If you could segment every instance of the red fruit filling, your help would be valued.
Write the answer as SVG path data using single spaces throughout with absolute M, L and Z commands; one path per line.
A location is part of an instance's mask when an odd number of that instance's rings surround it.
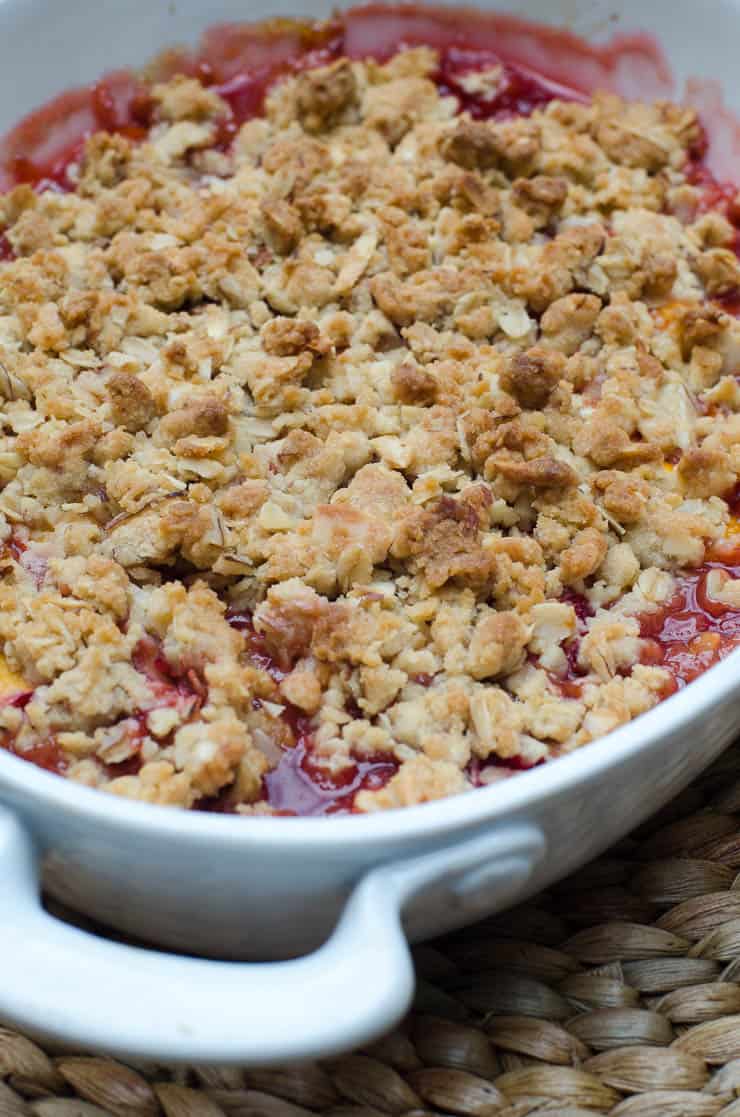
M 428 43 L 439 51 L 438 86 L 456 97 L 461 109 L 478 118 L 526 115 L 556 98 L 578 100 L 595 87 L 621 90 L 622 74 L 629 73 L 633 94 L 637 82 L 652 97 L 667 93 L 671 82 L 661 54 L 647 36 L 620 37 L 607 47 L 591 47 L 567 32 L 528 24 L 516 18 L 457 9 L 391 8 L 369 3 L 322 24 L 278 19 L 258 26 L 223 25 L 207 32 L 196 52 L 172 51 L 161 57 L 145 77 L 126 71 L 111 73 L 90 87 L 69 91 L 28 115 L 0 142 L 0 190 L 26 183 L 38 190 L 73 190 L 76 170 L 87 138 L 100 129 L 142 141 L 154 118 L 149 83 L 184 71 L 213 88 L 229 105 L 229 115 L 219 121 L 213 147 L 226 151 L 242 122 L 262 113 L 266 91 L 281 76 L 346 56 L 386 59 L 404 47 Z M 680 576 L 674 597 L 660 609 L 640 618 L 641 634 L 647 641 L 644 661 L 664 666 L 680 688 L 740 645 L 740 613 L 710 596 L 707 579 L 717 569 L 740 578 L 740 547 L 726 544 L 703 566 Z M 294 742 L 264 779 L 264 798 L 280 814 L 318 815 L 352 811 L 358 790 L 381 788 L 399 768 L 396 762 L 383 757 L 356 758 L 345 768 L 333 774 L 317 760 L 310 720 L 297 708 L 285 703 L 282 717 Z M 153 708 L 176 705 L 186 718 L 196 714 L 206 696 L 206 685 L 193 668 L 177 674 L 154 639 L 145 639 L 137 646 L 133 664 L 146 676 L 153 695 Z M 717 181 L 705 164 L 705 150 L 696 151 L 688 173 L 699 192 L 699 211 L 720 210 L 734 223 L 740 222 L 735 186 Z M 593 611 L 585 596 L 567 590 L 562 599 L 575 607 L 579 633 L 563 645 L 568 666 L 564 675 L 549 674 L 552 682 L 566 698 L 581 698 L 584 672 L 578 661 L 580 638 Z M 278 683 L 287 675 L 253 627 L 249 613 L 234 612 L 228 620 L 246 636 L 246 657 Z M 132 748 L 129 757 L 106 766 L 111 777 L 138 772 L 149 710 L 120 722 L 121 734 Z M 18 754 L 49 771 L 63 772 L 66 760 L 53 737 Z M 46 563 L 14 535 L 4 549 L 42 584 Z M 471 762 L 467 770 L 473 784 L 485 783 L 485 768 L 526 769 L 532 765 L 521 757 Z M 231 811 L 228 787 L 218 797 L 199 803 L 200 810 Z M 740 313 L 740 292 L 730 291 L 719 299 L 729 312 Z M 34 693 L 22 690 L 3 701 L 22 710 Z M 14 258 L 13 246 L 0 231 L 0 261 Z M 483 70 L 495 72 L 485 86 L 465 78 Z M 412 680 L 425 688 L 435 685 L 432 675 L 418 674 Z M 739 488 L 730 502 L 734 513 L 740 509 Z M 1 744 L 16 752 L 13 740 Z

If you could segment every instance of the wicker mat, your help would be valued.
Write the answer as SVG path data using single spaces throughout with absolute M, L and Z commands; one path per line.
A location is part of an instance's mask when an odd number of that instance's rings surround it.
M 450 1114 L 462 1117 L 524 1117 L 528 1115 L 643 1117 L 740 1117 L 740 876 L 740 746 L 736 746 L 658 816 L 603 857 L 529 904 L 416 950 L 418 989 L 414 1010 L 403 1026 L 367 1050 L 323 1063 L 256 1071 L 132 1066 L 97 1057 L 47 1051 L 9 1029 L 0 1031 L 0 1117 L 310 1117 L 311 1112 L 337 1117 Z

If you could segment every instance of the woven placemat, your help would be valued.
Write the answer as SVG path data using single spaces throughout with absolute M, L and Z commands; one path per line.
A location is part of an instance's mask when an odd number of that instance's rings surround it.
M 128 1064 L 93 1056 L 48 1050 L 9 1029 L 0 1029 L 0 1117 L 309 1117 L 313 1113 L 350 1117 L 450 1114 L 462 1117 L 523 1117 L 548 1114 L 560 1117 L 740 1117 L 740 857 L 740 746 L 734 747 L 665 810 L 601 858 L 530 903 L 415 950 L 419 986 L 414 1009 L 402 1026 L 366 1050 L 322 1063 L 263 1070 L 174 1068 Z

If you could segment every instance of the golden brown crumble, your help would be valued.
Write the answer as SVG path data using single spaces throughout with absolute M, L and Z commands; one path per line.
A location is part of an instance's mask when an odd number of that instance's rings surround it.
M 666 689 L 666 671 L 643 661 L 638 617 L 671 597 L 676 569 L 697 564 L 728 527 L 727 497 L 740 472 L 736 321 L 707 300 L 739 285 L 732 227 L 718 214 L 700 215 L 683 169 L 699 131 L 693 111 L 669 104 L 626 104 L 610 94 L 581 105 L 553 102 L 530 117 L 491 122 L 468 119 L 433 84 L 434 53 L 419 48 L 381 65 L 344 60 L 284 81 L 268 97 L 265 116 L 242 125 L 230 153 L 199 163 L 227 106 L 193 79 L 177 78 L 154 89 L 155 122 L 142 145 L 101 133 L 89 139 L 75 191 L 65 195 L 19 187 L 0 200 L 0 217 L 17 258 L 0 264 L 0 540 L 0 638 L 7 663 L 33 692 L 25 705 L 0 706 L 0 725 L 20 755 L 54 738 L 72 779 L 136 799 L 188 807 L 229 789 L 241 812 L 265 813 L 261 779 L 295 738 L 295 714 L 309 720 L 320 762 L 336 774 L 359 757 L 388 757 L 400 766 L 385 787 L 357 795 L 362 812 L 414 803 L 471 788 L 471 763 L 517 758 L 526 765 L 573 750 L 654 706 Z M 568 644 L 580 632 L 578 692 L 565 689 Z M 577 618 L 572 594 L 588 601 L 594 616 Z M 739 583 L 717 585 L 729 601 Z

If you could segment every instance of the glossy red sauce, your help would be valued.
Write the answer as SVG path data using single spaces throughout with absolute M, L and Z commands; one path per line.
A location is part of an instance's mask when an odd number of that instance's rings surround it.
M 740 291 L 734 289 L 734 291 L 716 297 L 716 300 L 728 314 L 740 317 Z M 740 245 L 736 250 L 737 253 L 740 257 Z M 735 375 L 737 379 L 738 374 L 736 371 Z
M 579 631 L 582 631 L 587 621 L 594 616 L 594 610 L 588 599 L 582 594 L 570 588 L 565 588 L 560 597 L 560 601 L 565 604 L 571 605 L 576 615 Z
M 302 711 L 281 699 L 284 708 L 281 718 L 291 730 L 294 745 L 286 749 L 278 763 L 263 779 L 264 798 L 279 814 L 307 816 L 352 812 L 355 794 L 361 790 L 376 790 L 384 786 L 399 768 L 396 761 L 387 757 L 353 758 L 352 763 L 338 773 L 332 773 L 316 759 L 311 721 Z M 231 611 L 227 615 L 229 622 L 245 636 L 247 659 L 278 683 L 289 671 L 279 666 L 269 651 L 263 636 L 255 631 L 250 613 L 246 611 Z M 223 812 L 232 809 L 227 791 L 205 808 Z
M 192 668 L 186 670 L 178 674 L 165 656 L 160 642 L 149 636 L 141 639 L 134 649 L 132 661 L 136 670 L 145 675 L 155 700 L 150 708 L 176 705 L 187 707 L 189 713 L 195 712 L 208 693 L 204 682 Z
M 30 547 L 24 535 L 18 530 L 14 530 L 0 549 L 5 555 L 9 556 L 25 570 L 33 580 L 37 589 L 41 588 L 45 580 L 48 568 L 48 561 L 47 556 Z
M 134 750 L 130 756 L 119 762 L 108 762 L 104 766 L 107 777 L 113 779 L 137 775 L 143 766 L 144 760 L 141 754 L 141 747 L 147 734 L 146 715 L 135 715 L 135 716 L 128 720 L 134 723 L 130 730 L 131 742 Z
M 595 613 L 587 597 L 567 587 L 560 596 L 561 602 L 572 606 L 576 615 L 577 625 L 576 634 L 565 642 L 562 647 L 566 660 L 566 670 L 561 675 L 551 670 L 547 672 L 550 682 L 563 697 L 577 699 L 582 698 L 583 686 L 582 680 L 587 673 L 578 663 L 581 639 L 586 630 L 587 622 Z
M 254 666 L 268 673 L 275 682 L 279 682 L 283 680 L 288 672 L 279 667 L 275 659 L 268 650 L 264 636 L 256 631 L 253 624 L 252 615 L 249 611 L 229 610 L 227 614 L 227 619 L 232 627 L 243 634 L 245 641 L 245 654 Z
M 295 747 L 286 751 L 277 766 L 263 778 L 267 801 L 281 814 L 309 816 L 351 812 L 356 794 L 362 789 L 375 790 L 383 787 L 398 769 L 397 762 L 383 758 L 357 759 L 340 773 L 331 774 L 316 761 L 309 737 L 299 737 Z
M 32 699 L 34 692 L 33 690 L 27 690 L 13 693 L 7 696 L 0 701 L 0 706 L 10 706 L 15 708 L 24 709 Z
M 143 139 L 148 124 L 146 88 L 141 80 L 131 73 L 122 71 L 110 74 L 91 86 L 66 92 L 28 115 L 0 141 L 0 190 L 26 182 L 38 189 L 67 190 L 73 186 L 68 173 L 70 166 L 80 158 L 86 138 L 100 130 L 126 135 L 133 140 Z
M 27 748 L 18 748 L 12 735 L 5 733 L 0 740 L 0 746 L 15 755 L 45 770 L 60 774 L 66 770 L 67 764 L 64 754 L 54 737 L 52 736 Z M 0 706 L 12 707 L 22 710 L 26 707 L 33 697 L 33 690 L 17 691 L 0 700 Z
M 549 679 L 565 698 L 581 699 L 583 692 L 583 685 L 582 680 L 586 672 L 579 666 L 578 659 L 580 647 L 580 641 L 579 637 L 574 637 L 565 644 L 563 649 L 566 657 L 567 667 L 564 675 L 559 675 L 553 672 L 548 672 Z
M 483 760 L 475 756 L 470 760 L 466 768 L 466 773 L 473 787 L 481 787 L 487 784 L 486 774 L 494 770 L 498 771 L 499 776 L 505 774 L 502 770 L 506 770 L 512 773 L 528 771 L 545 763 L 544 757 L 532 762 L 521 755 L 517 755 L 503 759 L 495 755 Z
M 555 99 L 568 100 L 580 100 L 585 99 L 577 90 L 554 83 L 513 63 L 502 63 L 497 55 L 490 51 L 451 48 L 442 55 L 437 81 L 440 90 L 457 98 L 460 108 L 478 119 L 501 118 L 516 115 L 527 115 Z M 465 83 L 465 76 L 470 73 L 489 69 L 497 65 L 501 66 L 500 80 L 489 94 L 470 92 Z
M 740 542 L 726 548 L 722 560 L 710 560 L 695 570 L 685 572 L 678 577 L 676 590 L 671 600 L 655 612 L 640 617 L 640 634 L 647 640 L 646 661 L 663 667 L 669 671 L 677 688 L 681 688 L 718 662 L 740 645 L 740 612 L 713 598 L 709 593 L 707 578 L 711 571 L 722 570 L 735 579 L 740 578 Z
M 131 750 L 131 755 L 119 762 L 105 763 L 106 774 L 110 779 L 137 774 L 144 762 L 140 752 L 145 738 L 149 735 L 148 716 L 152 710 L 170 707 L 177 707 L 182 719 L 186 721 L 196 715 L 207 696 L 207 689 L 204 682 L 192 668 L 178 675 L 165 657 L 160 642 L 149 636 L 139 641 L 133 653 L 132 660 L 134 667 L 145 676 L 152 695 L 152 701 L 148 708 L 123 720 L 117 726 L 121 734 L 121 743 L 125 742 Z
M 162 652 L 160 643 L 151 638 L 140 640 L 133 654 L 133 664 L 145 676 L 153 697 L 151 707 L 123 720 L 118 726 L 121 732 L 121 742 L 125 740 L 132 748 L 132 755 L 120 762 L 104 764 L 108 778 L 137 774 L 143 763 L 140 750 L 148 731 L 147 718 L 152 709 L 177 705 L 184 719 L 194 716 L 200 708 L 206 692 L 202 681 L 192 669 L 177 677 Z M 16 747 L 15 741 L 7 734 L 0 746 L 20 757 L 50 771 L 63 772 L 67 766 L 63 752 L 53 737 L 27 748 Z M 0 704 L 24 709 L 33 697 L 33 689 L 12 694 L 1 700 Z M 24 556 L 31 552 L 24 550 Z
M 672 86 L 670 71 L 663 55 L 653 39 L 646 35 L 617 35 L 604 45 L 589 44 L 565 29 L 538 24 L 513 16 L 462 8 L 426 7 L 404 4 L 390 8 L 375 2 L 349 11 L 344 17 L 344 51 L 351 57 L 373 57 L 386 60 L 402 46 L 429 45 L 443 53 L 455 50 L 488 52 L 504 62 L 512 63 L 552 82 L 585 93 L 600 88 L 626 93 L 638 87 L 645 96 L 668 95 Z
M 699 190 L 698 213 L 704 213 L 714 210 L 724 213 L 733 222 L 737 221 L 738 213 L 735 201 L 738 191 L 734 183 L 718 181 L 704 162 L 705 150 L 703 147 L 691 161 L 685 171 L 688 182 Z
M 432 685 L 434 676 L 428 673 L 418 673 L 418 674 L 410 676 L 410 680 L 420 686 L 427 688 Z
M 47 771 L 62 775 L 65 771 L 68 765 L 63 751 L 55 739 L 51 737 L 34 745 L 29 748 L 21 749 L 12 745 L 8 748 L 13 754 Z
M 716 79 L 691 78 L 687 81 L 684 102 L 697 112 L 703 124 L 707 143 L 704 159 L 718 181 L 740 183 L 738 168 L 740 164 L 740 121 L 735 113 L 725 105 L 723 85 Z
M 27 544 L 26 540 L 18 531 L 14 530 L 3 544 L 3 548 L 6 554 L 10 556 L 15 561 L 20 563 L 27 549 Z

